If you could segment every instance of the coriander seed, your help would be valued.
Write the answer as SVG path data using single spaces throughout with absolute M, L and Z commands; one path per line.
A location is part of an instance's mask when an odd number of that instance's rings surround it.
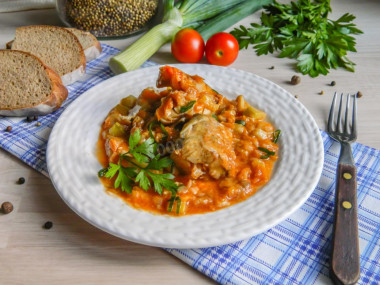
M 324 93 L 323 89 L 322 92 L 321 90 L 319 94 L 321 95 L 325 94 Z
M 363 95 L 359 90 L 357 93 L 357 98 L 361 98 Z
M 13 204 L 10 202 L 6 202 L 2 203 L 1 207 L 2 211 L 4 214 L 8 214 L 12 212 L 13 210 Z
M 269 69 L 273 70 L 275 67 L 273 66 L 272 65 Z
M 38 122 L 36 124 L 37 128 L 39 126 L 41 126 L 41 124 L 42 123 Z
M 296 85 L 300 83 L 301 82 L 301 78 L 299 76 L 295 75 L 293 76 L 292 77 L 290 82 L 292 85 Z

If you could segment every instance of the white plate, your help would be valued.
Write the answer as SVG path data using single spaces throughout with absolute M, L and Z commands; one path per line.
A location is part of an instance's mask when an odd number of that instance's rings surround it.
M 148 245 L 171 248 L 194 248 L 214 246 L 239 241 L 260 233 L 274 226 L 286 218 L 304 203 L 317 185 L 323 166 L 323 145 L 319 130 L 315 122 L 305 107 L 288 92 L 272 82 L 255 75 L 239 70 L 208 65 L 173 65 L 188 73 L 201 75 L 211 87 L 227 97 L 232 99 L 241 94 L 253 105 L 268 113 L 269 118 L 276 128 L 282 130 L 279 159 L 270 182 L 257 193 L 245 201 L 224 209 L 211 213 L 181 217 L 173 217 L 153 214 L 143 211 L 134 209 L 117 197 L 107 194 L 96 173 L 102 168 L 95 154 L 96 144 L 101 124 L 109 112 L 123 97 L 132 94 L 137 96 L 144 88 L 155 85 L 158 74 L 158 66 L 141 69 L 119 75 L 101 83 L 83 94 L 64 111 L 55 125 L 49 139 L 47 154 L 48 170 L 53 183 L 60 196 L 76 213 L 93 225 L 111 234 L 127 240 Z

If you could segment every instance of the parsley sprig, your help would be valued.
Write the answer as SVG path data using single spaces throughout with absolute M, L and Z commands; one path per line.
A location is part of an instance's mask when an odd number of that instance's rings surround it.
M 242 26 L 234 29 L 231 33 L 239 42 L 240 49 L 247 48 L 251 44 L 256 51 L 257 55 L 261 55 L 280 51 L 279 57 L 285 57 L 297 59 L 297 69 L 304 74 L 309 74 L 312 78 L 321 74 L 325 75 L 330 71 L 328 69 L 341 67 L 353 72 L 355 64 L 347 58 L 347 51 L 356 52 L 355 47 L 356 43 L 353 35 L 362 33 L 352 22 L 356 17 L 348 12 L 335 21 L 328 19 L 328 13 L 331 12 L 330 0 L 299 0 L 288 4 L 281 4 L 275 1 L 267 6 L 261 16 L 261 25 L 254 23 L 248 28 Z
M 99 171 L 98 175 L 103 176 L 110 179 L 116 176 L 114 183 L 115 189 L 120 188 L 123 192 L 131 193 L 133 186 L 137 185 L 146 191 L 151 187 L 158 193 L 161 195 L 164 188 L 171 192 L 171 199 L 177 201 L 177 206 L 180 202 L 179 198 L 177 195 L 178 186 L 174 180 L 174 175 L 170 173 L 156 173 L 165 168 L 172 166 L 173 162 L 169 157 L 162 157 L 157 152 L 157 144 L 152 137 L 139 144 L 141 137 L 140 131 L 137 130 L 129 136 L 129 150 L 127 153 L 120 155 L 118 164 L 110 163 L 108 167 Z

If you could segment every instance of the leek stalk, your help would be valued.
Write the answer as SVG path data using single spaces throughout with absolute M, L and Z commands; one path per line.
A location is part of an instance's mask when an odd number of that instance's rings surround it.
M 181 1 L 167 0 L 163 0 L 164 9 L 163 22 L 154 27 L 123 51 L 110 59 L 109 64 L 112 71 L 117 74 L 133 70 L 138 68 L 157 51 L 162 46 L 171 40 L 178 31 L 185 27 L 190 27 L 199 30 L 205 40 L 213 34 L 224 30 L 261 8 L 264 5 L 269 4 L 273 0 L 185 0 Z

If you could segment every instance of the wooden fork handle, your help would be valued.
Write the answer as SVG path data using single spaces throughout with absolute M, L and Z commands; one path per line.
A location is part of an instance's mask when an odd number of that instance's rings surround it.
M 357 205 L 357 183 L 356 179 L 357 175 L 355 166 L 346 164 L 339 164 L 337 171 L 337 181 L 335 201 L 335 212 L 333 234 L 333 242 L 330 266 L 330 275 L 335 284 L 342 284 L 346 285 L 350 284 L 354 284 L 358 281 L 360 273 L 360 260 L 358 234 Z

